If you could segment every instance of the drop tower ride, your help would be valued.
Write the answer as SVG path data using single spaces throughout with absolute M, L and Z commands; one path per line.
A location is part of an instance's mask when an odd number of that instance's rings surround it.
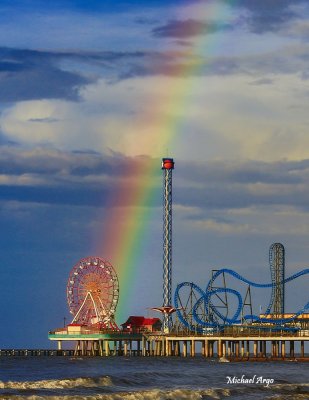
M 172 306 L 172 172 L 174 168 L 174 162 L 172 158 L 162 158 L 163 182 L 163 307 L 167 308 Z M 171 314 L 165 312 L 163 315 L 163 331 L 167 333 L 169 332 L 172 326 L 172 318 Z

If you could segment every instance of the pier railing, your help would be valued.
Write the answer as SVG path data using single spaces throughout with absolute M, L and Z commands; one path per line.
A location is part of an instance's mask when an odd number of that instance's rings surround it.
M 172 330 L 168 335 L 160 331 L 150 332 L 142 332 L 117 331 L 110 329 L 99 330 L 97 329 L 92 329 L 87 327 L 87 328 L 81 330 L 78 334 L 85 335 L 114 335 L 126 337 L 135 336 L 136 334 L 147 335 L 183 337 L 189 336 L 204 337 L 240 337 L 261 337 L 265 338 L 270 337 L 293 337 L 298 338 L 305 337 L 309 337 L 309 330 L 290 331 L 286 330 L 258 329 L 233 327 L 227 328 L 223 331 L 220 332 L 216 331 L 199 332 L 186 330 Z M 67 335 L 69 336 L 73 334 L 62 328 L 60 328 L 49 332 L 49 335 Z

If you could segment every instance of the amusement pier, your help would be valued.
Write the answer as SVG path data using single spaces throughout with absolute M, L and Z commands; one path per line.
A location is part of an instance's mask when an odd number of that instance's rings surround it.
M 52 355 L 95 356 L 142 356 L 146 357 L 155 356 L 166 356 L 195 357 L 198 353 L 207 358 L 217 357 L 221 359 L 232 360 L 250 360 L 261 361 L 282 359 L 283 360 L 296 360 L 295 346 L 299 345 L 300 349 L 297 359 L 309 360 L 305 353 L 305 344 L 309 339 L 309 334 L 298 335 L 281 332 L 274 334 L 270 332 L 237 332 L 234 328 L 234 332 L 226 333 L 202 335 L 201 334 L 177 333 L 163 334 L 162 332 L 136 333 L 95 331 L 91 333 L 86 331 L 82 333 L 53 332 L 49 333 L 49 339 L 58 342 L 58 350 Z M 73 351 L 62 350 L 62 341 L 75 341 L 76 345 Z
M 264 283 L 253 282 L 231 269 L 211 270 L 208 284 L 203 288 L 192 282 L 183 282 L 178 284 L 174 293 L 172 291 L 172 176 L 175 161 L 171 158 L 162 158 L 163 183 L 163 299 L 162 306 L 152 308 L 161 318 L 148 318 L 141 316 L 131 316 L 118 327 L 115 316 L 120 290 L 117 274 L 111 263 L 100 257 L 87 257 L 79 261 L 70 272 L 67 287 L 67 298 L 72 320 L 67 326 L 50 331 L 48 336 L 51 341 L 57 342 L 57 349 L 46 355 L 95 356 L 142 356 L 147 357 L 164 356 L 193 357 L 199 353 L 206 358 L 216 357 L 223 362 L 242 360 L 309 360 L 306 353 L 309 337 L 309 302 L 301 309 L 294 312 L 285 313 L 285 290 L 288 283 L 294 280 L 308 278 L 309 269 L 302 270 L 291 276 L 285 277 L 285 247 L 280 243 L 273 243 L 269 250 L 270 278 Z M 268 305 L 263 312 L 255 313 L 252 301 L 252 290 L 264 289 L 269 291 Z M 72 350 L 66 350 L 68 341 L 73 343 Z

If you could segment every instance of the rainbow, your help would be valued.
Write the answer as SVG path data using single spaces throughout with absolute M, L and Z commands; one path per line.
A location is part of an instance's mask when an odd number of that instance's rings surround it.
M 145 236 L 152 207 L 152 200 L 161 186 L 156 184 L 160 171 L 160 159 L 149 156 L 129 159 L 121 180 L 114 194 L 109 198 L 109 205 L 108 218 L 102 221 L 102 231 L 99 235 L 96 246 L 97 253 L 112 263 L 118 275 L 120 287 L 120 295 L 116 318 L 117 323 L 124 323 L 125 319 L 133 310 L 128 309 L 130 302 L 126 300 L 133 296 L 133 283 L 137 278 L 141 267 L 140 263 L 141 243 L 146 240 Z M 148 99 L 148 103 L 153 106 L 134 120 L 134 129 L 138 132 L 148 132 L 147 143 L 150 155 L 153 143 L 162 142 L 162 148 L 173 148 L 174 140 L 181 141 L 180 134 L 191 93 L 195 91 L 196 80 L 191 76 L 197 76 L 201 68 L 205 68 L 205 58 L 200 56 L 200 53 L 210 53 L 214 45 L 213 35 L 197 35 L 193 44 L 184 50 L 175 52 L 165 52 L 166 57 L 179 60 L 176 67 L 162 67 L 157 75 L 172 75 L 172 79 L 166 79 L 168 86 L 160 91 L 161 95 L 157 95 Z M 205 2 L 198 15 L 199 20 L 213 20 L 218 17 L 224 17 L 222 7 L 218 2 L 211 4 Z M 147 128 L 155 123 L 159 131 L 149 133 Z M 121 199 L 125 199 L 125 205 L 121 206 Z M 163 157 L 168 155 L 162 153 Z M 204 10 L 204 15 L 200 13 Z M 153 304 L 157 306 L 162 304 Z

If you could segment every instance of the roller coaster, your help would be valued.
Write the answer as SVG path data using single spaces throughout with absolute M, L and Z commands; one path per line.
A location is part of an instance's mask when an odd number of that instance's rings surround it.
M 295 330 L 296 328 L 290 325 L 284 325 L 291 323 L 301 314 L 309 310 L 309 302 L 301 309 L 287 318 L 284 317 L 284 285 L 296 279 L 309 274 L 309 269 L 305 269 L 296 273 L 285 279 L 284 278 L 284 247 L 280 244 L 273 244 L 270 249 L 271 283 L 257 283 L 247 279 L 232 269 L 225 268 L 215 271 L 204 290 L 193 282 L 185 282 L 178 284 L 174 297 L 174 302 L 178 319 L 181 324 L 189 330 L 201 332 L 210 329 L 222 330 L 226 326 L 243 324 L 250 328 L 255 328 L 259 325 L 259 329 L 286 330 Z M 249 304 L 239 291 L 225 286 L 225 277 L 229 275 L 248 285 L 247 295 L 250 287 L 259 288 L 271 288 L 271 296 L 269 304 L 265 312 L 264 317 L 258 316 L 252 313 L 252 305 L 250 314 L 244 314 L 244 306 Z M 236 310 L 233 315 L 229 315 L 228 310 L 228 306 L 227 295 L 235 297 L 236 305 Z M 219 277 L 223 278 L 224 285 L 222 287 L 214 286 Z M 222 306 L 214 305 L 214 298 L 220 299 Z M 190 291 L 190 295 L 186 297 L 181 292 L 185 293 L 186 289 Z M 221 312 L 221 308 L 225 308 L 225 312 Z M 274 259 L 274 250 L 277 259 Z M 278 267 L 278 255 L 280 258 Z M 225 296 L 225 299 L 223 299 L 219 296 Z

